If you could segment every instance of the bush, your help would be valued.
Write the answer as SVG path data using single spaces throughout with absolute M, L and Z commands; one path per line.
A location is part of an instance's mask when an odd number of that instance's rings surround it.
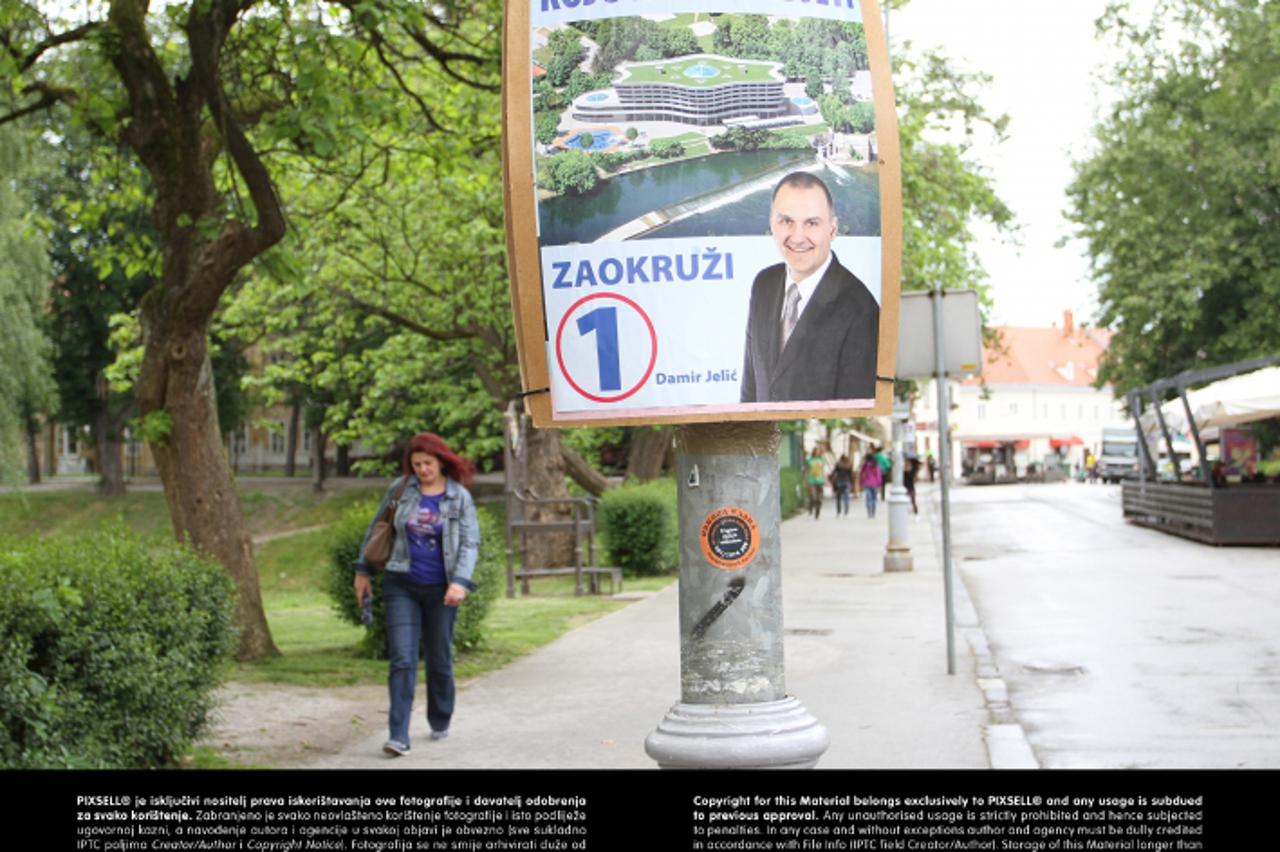
M 481 536 L 480 554 L 471 580 L 479 587 L 469 594 L 460 606 L 454 630 L 454 643 L 457 648 L 471 649 L 484 645 L 483 623 L 497 597 L 505 587 L 505 565 L 501 524 L 482 508 L 478 513 Z M 326 588 L 339 615 L 350 624 L 360 625 L 360 611 L 354 598 L 352 563 L 356 560 L 370 521 L 377 509 L 377 501 L 354 506 L 330 528 L 328 548 L 330 559 Z M 381 591 L 382 576 L 381 572 L 371 577 L 374 594 L 373 620 L 359 646 L 361 653 L 376 659 L 387 659 L 385 615 Z
M 806 497 L 803 484 L 803 474 L 800 469 L 791 467 L 783 467 L 780 471 L 780 487 L 781 519 L 785 520 L 797 514 L 806 504 Z
M 205 726 L 219 674 L 235 643 L 233 585 L 221 566 L 175 544 L 155 547 L 120 528 L 102 528 L 66 538 L 0 543 L 0 581 L 7 592 L 0 598 L 0 763 L 7 768 L 146 768 L 166 765 L 182 754 Z
M 636 484 L 629 484 L 605 492 L 599 503 L 599 519 L 603 532 L 603 548 L 608 565 L 622 568 L 627 575 L 660 574 L 679 565 L 679 544 L 676 488 L 673 480 L 666 479 Z

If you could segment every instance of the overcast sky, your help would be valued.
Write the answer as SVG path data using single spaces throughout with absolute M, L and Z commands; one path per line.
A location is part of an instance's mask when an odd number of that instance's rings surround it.
M 985 147 L 978 153 L 989 164 L 1000 196 L 1012 207 L 1022 227 L 1021 246 L 1002 245 L 985 232 L 979 252 L 992 283 L 994 298 L 993 320 L 999 324 L 1043 326 L 1061 322 L 1063 311 L 1071 308 L 1078 322 L 1093 320 L 1098 306 L 1079 243 L 1056 249 L 1054 243 L 1071 231 L 1061 213 L 1066 205 L 1065 188 L 1072 178 L 1071 159 L 1086 151 L 1097 105 L 1107 92 L 1099 91 L 1095 72 L 1119 56 L 1109 43 L 1095 41 L 1093 25 L 1106 6 L 1106 0 L 913 0 L 905 9 L 891 13 L 889 35 L 894 46 L 908 40 L 917 48 L 937 46 L 968 69 L 985 71 L 995 79 L 981 100 L 993 111 L 1010 114 L 1009 139 L 997 147 Z M 1136 0 L 1134 8 L 1148 10 L 1153 0 Z

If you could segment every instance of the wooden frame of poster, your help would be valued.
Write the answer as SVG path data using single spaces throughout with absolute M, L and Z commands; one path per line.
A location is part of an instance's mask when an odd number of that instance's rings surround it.
M 798 4 L 789 0 L 652 0 L 609 5 L 581 0 L 517 0 L 506 5 L 503 82 L 504 164 L 508 262 L 525 406 L 538 427 L 658 424 L 865 416 L 890 413 L 897 341 L 901 256 L 901 166 L 890 64 L 882 20 L 876 0 L 833 0 L 828 4 Z M 781 248 L 768 239 L 769 215 L 752 216 L 744 235 L 629 241 L 655 218 L 666 228 L 690 207 L 699 213 L 735 205 L 730 190 L 755 181 L 756 209 L 787 165 L 744 170 L 693 200 L 650 199 L 637 189 L 623 199 L 651 210 L 603 236 L 573 229 L 554 237 L 550 231 L 577 217 L 601 192 L 578 196 L 539 189 L 535 170 L 582 165 L 587 147 L 627 155 L 690 140 L 711 156 L 677 158 L 715 183 L 709 164 L 734 160 L 713 152 L 709 134 L 693 124 L 684 135 L 671 119 L 676 109 L 701 109 L 701 91 L 717 88 L 722 101 L 749 91 L 753 84 L 786 111 L 778 119 L 729 116 L 717 131 L 740 125 L 743 136 L 790 126 L 792 134 L 809 134 L 812 149 L 795 169 L 822 174 L 824 186 L 847 179 L 854 189 L 870 175 L 876 203 L 859 202 L 865 233 L 833 238 L 839 259 L 849 245 L 879 303 L 873 392 L 808 400 L 789 398 L 743 402 L 746 373 L 741 354 L 752 297 L 752 276 L 735 274 L 735 257 L 753 259 L 767 250 L 776 266 Z M 789 26 L 830 26 L 862 23 L 866 69 L 850 68 L 851 101 L 864 103 L 870 91 L 875 127 L 863 136 L 808 132 L 820 104 L 795 91 L 806 84 L 784 74 L 782 64 L 704 52 L 654 61 L 628 60 L 611 69 L 609 86 L 568 97 L 556 89 L 563 115 L 553 143 L 535 142 L 535 73 L 544 77 L 551 33 L 594 13 L 596 23 L 649 12 L 649 21 L 668 21 L 686 5 L 706 45 L 716 18 L 741 12 L 785 16 Z M 676 369 L 658 359 L 660 339 L 663 354 L 706 336 L 715 340 L 718 353 L 704 359 L 686 355 Z M 637 115 L 628 99 L 655 97 L 671 97 L 658 115 Z M 643 254 L 646 245 L 679 247 L 677 254 Z M 535 16 L 557 13 L 565 23 L 533 25 Z M 818 78 L 824 99 L 838 78 Z M 539 220 L 558 201 L 562 214 Z M 644 170 L 618 170 L 631 180 Z M 737 255 L 721 244 L 746 245 Z M 843 223 L 842 196 L 833 203 Z M 594 361 L 580 349 L 594 344 Z M 736 272 L 754 265 L 739 259 Z M 691 315 L 704 322 L 689 329 Z

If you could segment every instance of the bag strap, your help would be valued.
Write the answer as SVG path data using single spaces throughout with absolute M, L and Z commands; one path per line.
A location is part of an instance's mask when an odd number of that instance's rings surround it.
M 393 522 L 395 515 L 395 509 L 407 485 L 408 476 L 407 474 L 402 477 L 401 482 L 384 512 L 384 518 L 389 522 Z

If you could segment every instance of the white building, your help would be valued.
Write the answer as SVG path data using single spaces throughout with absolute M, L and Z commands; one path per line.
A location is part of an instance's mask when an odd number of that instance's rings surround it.
M 1065 311 L 1063 327 L 1037 328 L 1001 326 L 998 348 L 984 347 L 983 377 L 949 382 L 953 470 L 957 476 L 979 467 L 1001 478 L 1025 474 L 1031 465 L 1065 464 L 1072 468 L 1083 461 L 1086 449 L 1098 454 L 1103 427 L 1127 420 L 1121 404 L 1109 387 L 1095 389 L 1099 360 L 1110 340 L 1109 331 L 1075 327 L 1071 311 Z M 912 409 L 916 426 L 916 447 L 922 456 L 938 456 L 937 395 L 933 382 L 926 382 Z

